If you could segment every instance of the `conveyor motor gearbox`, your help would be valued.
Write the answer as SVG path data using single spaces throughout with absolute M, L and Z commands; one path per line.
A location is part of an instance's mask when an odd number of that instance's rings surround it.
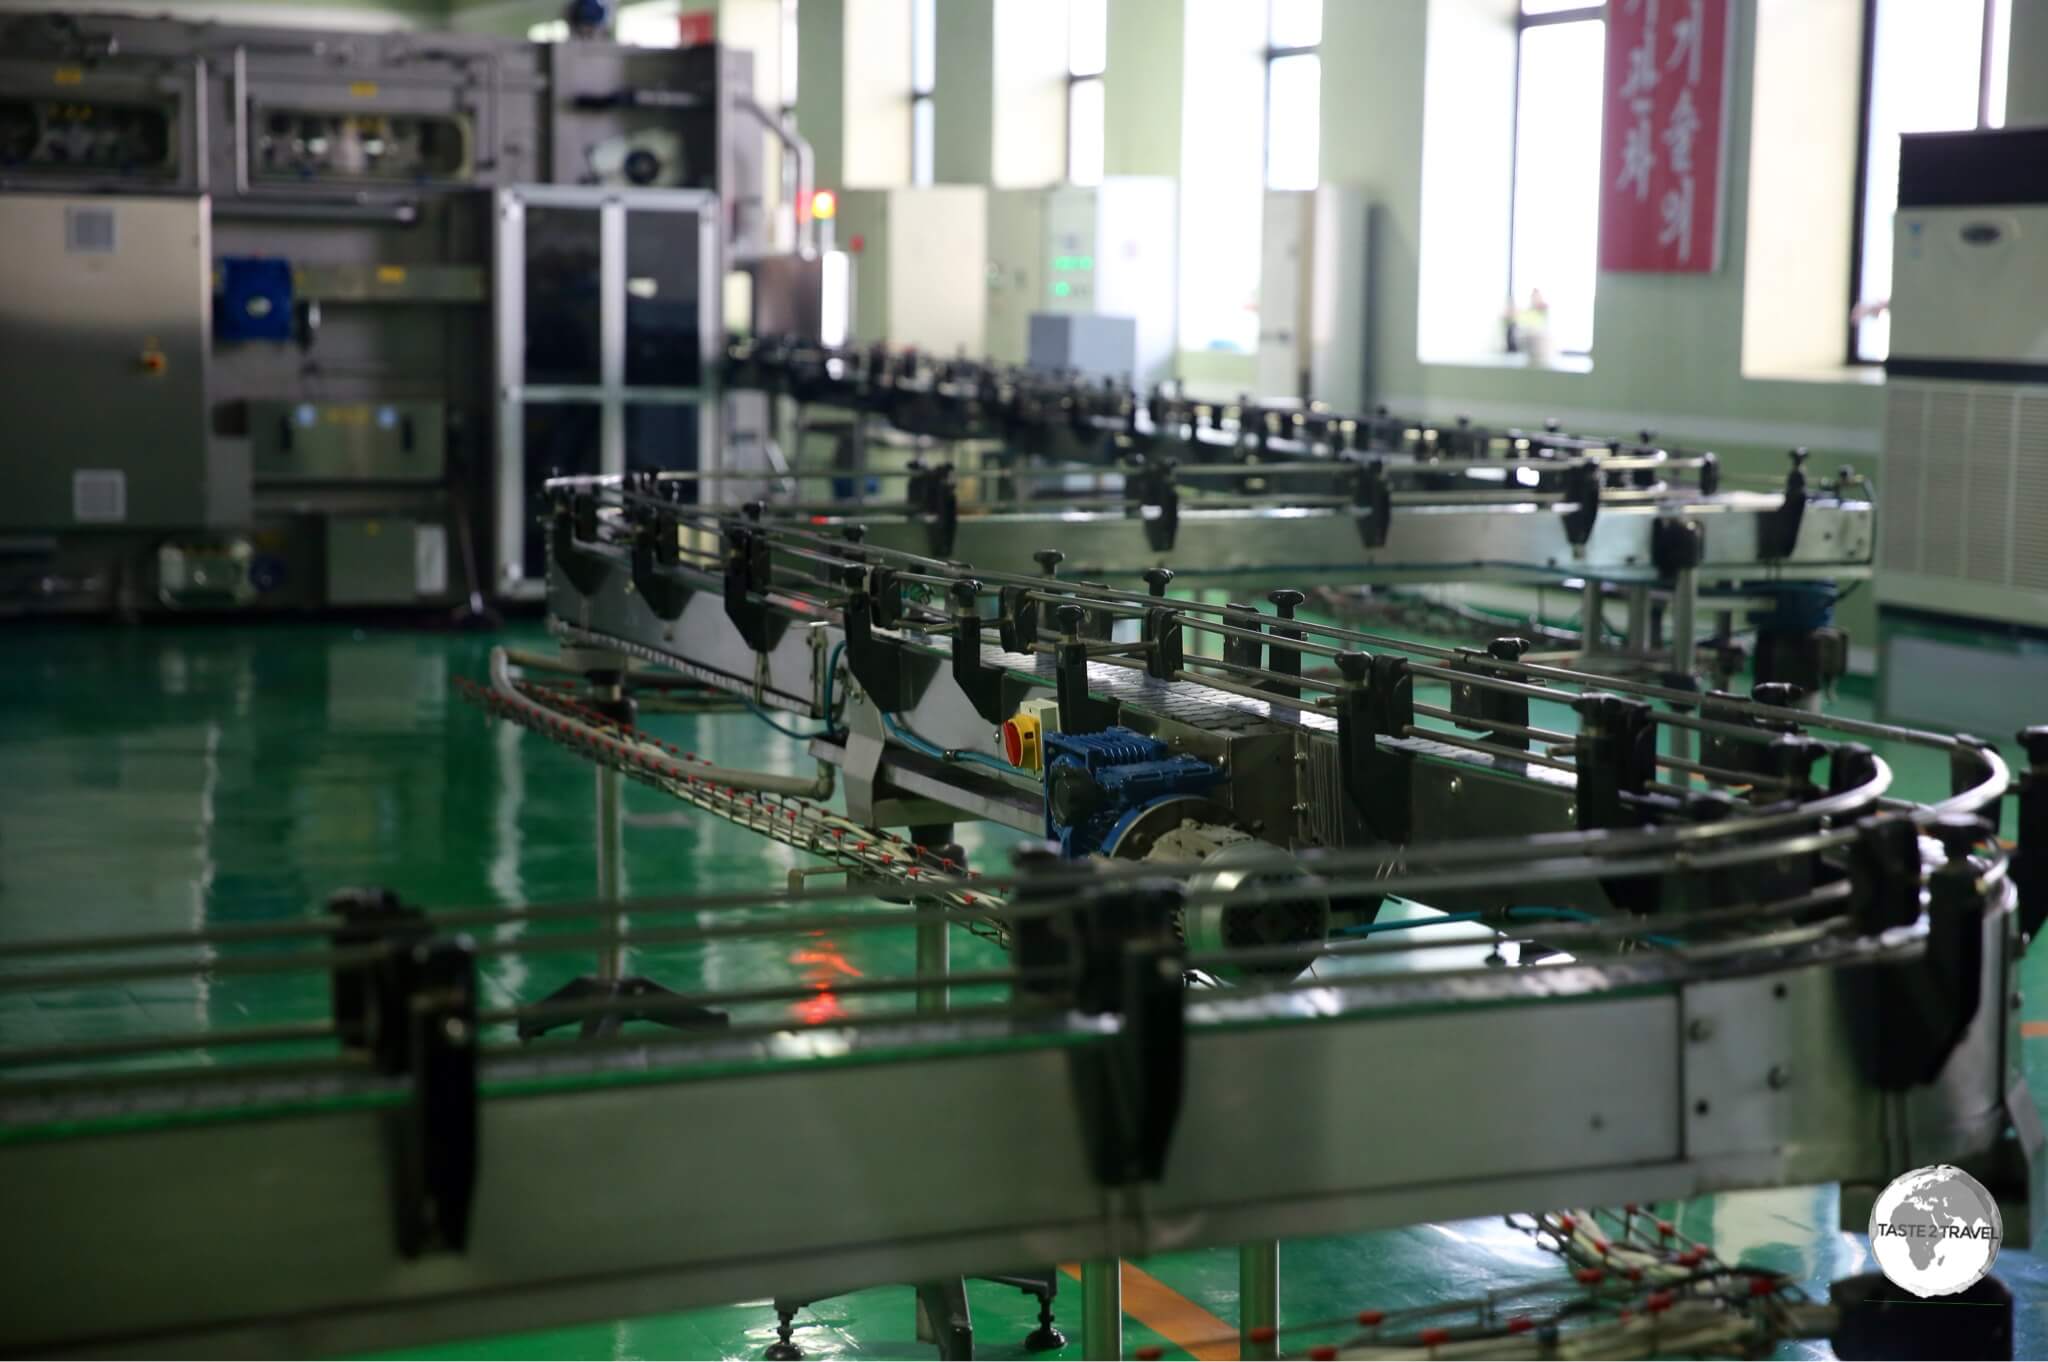
M 1205 760 L 1172 752 L 1167 743 L 1118 726 L 1087 734 L 1043 733 L 1047 837 L 1057 839 L 1064 857 L 1086 857 L 1114 844 L 1123 828 L 1161 800 L 1205 795 L 1224 779 L 1222 770 Z

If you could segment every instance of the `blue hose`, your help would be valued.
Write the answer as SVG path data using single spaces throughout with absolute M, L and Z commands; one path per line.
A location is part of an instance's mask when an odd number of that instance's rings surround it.
M 1558 920 L 1582 923 L 1593 923 L 1602 920 L 1595 915 L 1581 910 L 1553 907 L 1516 906 L 1506 909 L 1509 919 L 1538 920 Z M 1643 939 L 1662 948 L 1671 949 L 1682 948 L 1683 943 L 1674 937 L 1646 934 Z
M 777 732 L 789 737 L 805 741 L 825 735 L 829 729 L 808 733 L 784 726 L 773 717 L 770 712 L 749 699 L 743 701 L 752 714 Z
M 829 729 L 834 724 L 834 686 L 837 665 L 845 647 L 844 640 L 834 645 L 829 655 L 823 689 L 822 708 L 825 721 Z
M 987 754 L 966 749 L 944 750 L 898 724 L 888 712 L 877 709 L 883 725 L 890 736 L 913 750 L 942 761 L 956 761 L 982 765 L 1009 774 L 1014 770 L 1009 764 Z

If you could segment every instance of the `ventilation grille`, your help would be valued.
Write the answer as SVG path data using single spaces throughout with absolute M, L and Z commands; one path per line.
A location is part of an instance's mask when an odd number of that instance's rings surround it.
M 73 517 L 76 521 L 91 523 L 118 523 L 127 520 L 125 473 L 120 470 L 74 470 L 72 482 Z
M 1884 472 L 1879 484 L 1880 526 L 1878 565 L 1882 568 L 1975 584 L 2037 590 L 2048 589 L 2048 472 L 2048 390 L 1903 382 L 1888 384 Z
M 71 207 L 66 209 L 67 251 L 76 254 L 110 254 L 116 250 L 115 219 L 112 209 L 93 207 Z

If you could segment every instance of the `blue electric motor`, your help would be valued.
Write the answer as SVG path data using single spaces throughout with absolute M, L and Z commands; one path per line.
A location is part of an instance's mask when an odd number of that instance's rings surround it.
M 1205 795 L 1221 781 L 1223 772 L 1210 763 L 1188 755 L 1172 753 L 1167 744 L 1120 726 L 1080 735 L 1047 731 L 1044 741 L 1046 835 L 1058 841 L 1063 857 L 1080 859 L 1113 845 L 1123 828 L 1144 811 L 1165 799 Z

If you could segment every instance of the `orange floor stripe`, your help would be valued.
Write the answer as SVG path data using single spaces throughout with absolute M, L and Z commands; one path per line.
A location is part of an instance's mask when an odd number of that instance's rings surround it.
M 2021 1034 L 2025 1038 L 2048 1037 L 2048 1021 L 2028 1021 L 2021 1024 Z
M 1202 1362 L 1233 1362 L 1239 1355 L 1236 1326 L 1204 1309 L 1132 1263 L 1122 1263 L 1123 1312 Z M 1079 1264 L 1061 1264 L 1061 1272 L 1078 1281 L 1080 1274 Z

